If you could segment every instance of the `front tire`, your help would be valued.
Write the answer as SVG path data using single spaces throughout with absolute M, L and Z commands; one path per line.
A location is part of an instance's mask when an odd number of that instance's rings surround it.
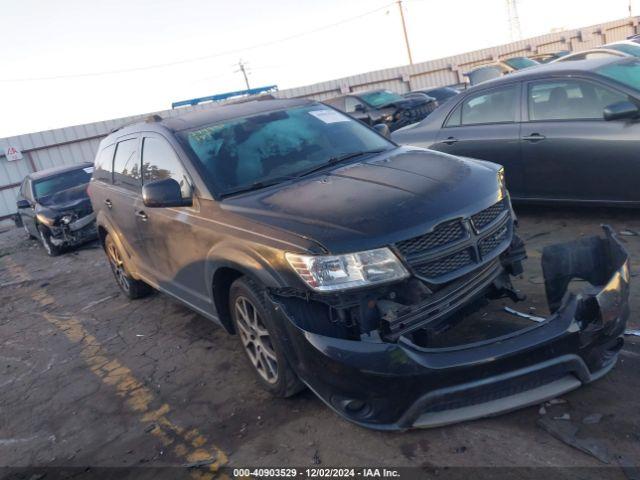
M 39 224 L 38 229 L 40 240 L 47 254 L 51 257 L 58 256 L 62 251 L 62 247 L 54 245 L 51 241 L 51 232 L 45 227 Z M 28 235 L 29 233 L 26 227 L 25 228 Z
M 112 271 L 119 288 L 128 298 L 132 300 L 144 297 L 152 291 L 151 287 L 143 281 L 134 279 L 128 271 L 124 263 L 122 253 L 112 238 L 111 235 L 107 234 L 104 241 L 105 251 Z
M 230 290 L 230 311 L 238 337 L 248 360 L 261 386 L 276 397 L 285 398 L 296 394 L 305 388 L 304 384 L 300 381 L 285 357 L 283 348 L 273 321 L 265 304 L 264 297 L 264 289 L 255 282 L 246 277 L 241 277 L 232 284 Z

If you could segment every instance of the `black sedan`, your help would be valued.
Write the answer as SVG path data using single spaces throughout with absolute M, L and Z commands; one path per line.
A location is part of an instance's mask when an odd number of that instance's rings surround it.
M 436 109 L 437 103 L 433 97 L 407 98 L 389 90 L 371 90 L 356 92 L 322 101 L 336 108 L 369 125 L 386 124 L 391 131 L 419 121 L 423 119 Z
M 505 166 L 508 187 L 514 201 L 590 203 L 617 205 L 640 206 L 640 191 L 637 187 L 640 170 L 640 61 L 632 58 L 620 59 L 602 58 L 544 65 L 487 82 L 464 92 L 420 123 L 395 131 L 392 137 L 398 143 L 416 145 L 456 155 L 494 161 Z
M 459 94 L 460 90 L 447 86 L 443 87 L 432 87 L 424 89 L 414 90 L 403 95 L 406 98 L 422 98 L 429 97 L 435 99 L 438 103 L 438 105 L 443 103 L 450 98 L 455 96 Z
M 82 163 L 52 168 L 32 173 L 23 180 L 17 200 L 18 217 L 28 235 L 40 239 L 48 255 L 55 256 L 62 252 L 64 248 L 74 246 L 96 238 L 97 234 L 94 213 L 87 192 L 87 187 L 92 175 L 93 163 Z

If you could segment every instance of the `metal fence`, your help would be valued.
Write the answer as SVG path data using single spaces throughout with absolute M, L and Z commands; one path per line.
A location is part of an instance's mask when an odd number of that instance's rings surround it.
M 365 73 L 310 85 L 276 92 L 276 96 L 285 98 L 298 97 L 307 97 L 321 100 L 352 91 L 375 88 L 388 88 L 402 93 L 420 88 L 463 83 L 465 79 L 463 75 L 477 65 L 512 56 L 526 56 L 563 50 L 579 51 L 622 39 L 639 32 L 639 17 L 630 17 L 624 19 L 583 28 L 544 35 L 508 44 L 435 60 Z M 23 159 L 11 162 L 0 154 L 0 220 L 9 218 L 15 211 L 15 200 L 21 180 L 29 173 L 54 166 L 93 160 L 99 141 L 112 130 L 124 124 L 143 119 L 146 114 L 0 139 L 0 147 L 10 145 L 22 151 Z M 189 111 L 213 108 L 216 103 L 205 103 L 183 108 L 153 113 L 164 117 L 175 116 Z

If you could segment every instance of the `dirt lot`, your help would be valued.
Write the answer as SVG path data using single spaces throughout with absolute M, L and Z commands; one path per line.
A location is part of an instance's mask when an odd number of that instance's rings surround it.
M 287 400 L 274 399 L 259 389 L 236 341 L 215 325 L 160 293 L 132 303 L 120 295 L 101 249 L 95 244 L 57 258 L 49 259 L 36 241 L 27 239 L 22 230 L 13 229 L 0 235 L 0 466 L 142 466 L 183 465 L 193 461 L 215 459 L 215 465 L 242 466 L 311 466 L 366 465 L 417 466 L 432 473 L 448 466 L 576 466 L 591 467 L 604 465 L 601 461 L 554 438 L 536 423 L 542 417 L 538 406 L 498 417 L 438 429 L 385 434 L 357 427 L 339 418 L 309 392 Z M 596 449 L 611 461 L 607 474 L 620 479 L 634 474 L 634 468 L 619 469 L 619 463 L 640 463 L 640 376 L 640 338 L 628 337 L 617 367 L 606 378 L 563 397 L 567 402 L 546 407 L 546 419 L 579 428 L 577 438 L 590 438 Z M 640 231 L 638 212 L 590 209 L 519 208 L 520 234 L 527 243 L 529 257 L 520 286 L 530 297 L 517 308 L 544 312 L 539 258 L 544 245 L 600 232 L 600 223 L 611 223 L 616 230 Z M 639 271 L 640 236 L 621 236 L 633 258 L 632 272 Z M 640 328 L 636 312 L 640 311 L 640 282 L 632 283 L 631 327 Z M 582 469 L 579 478 L 602 478 L 602 470 Z M 590 414 L 603 415 L 595 424 L 582 422 Z M 569 420 L 552 420 L 569 413 Z

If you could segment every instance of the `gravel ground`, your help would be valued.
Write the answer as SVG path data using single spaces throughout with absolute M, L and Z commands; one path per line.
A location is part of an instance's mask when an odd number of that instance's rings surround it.
M 577 437 L 593 443 L 611 462 L 606 474 L 620 479 L 634 471 L 616 465 L 640 462 L 639 387 L 640 339 L 628 337 L 617 367 L 604 379 L 566 395 L 563 403 L 546 406 L 541 414 L 540 405 L 497 417 L 442 428 L 398 433 L 381 433 L 357 427 L 339 418 L 308 391 L 288 400 L 274 399 L 259 389 L 235 338 L 161 293 L 131 303 L 119 293 L 101 249 L 94 243 L 56 258 L 48 258 L 36 240 L 29 240 L 21 229 L 10 229 L 0 235 L 0 465 L 15 467 L 40 466 L 119 467 L 180 465 L 200 461 L 229 466 L 297 466 L 378 465 L 419 467 L 421 472 L 445 472 L 451 466 L 554 467 L 603 467 L 604 462 L 555 438 L 538 425 L 541 418 L 578 430 Z M 633 258 L 632 273 L 638 271 L 640 218 L 634 211 L 597 209 L 520 208 L 520 231 L 530 255 L 518 285 L 529 297 L 518 309 L 545 312 L 540 260 L 542 246 L 600 232 L 601 223 L 609 223 L 619 232 Z M 630 327 L 640 328 L 636 311 L 640 311 L 640 286 L 635 278 L 632 282 Z M 602 469 L 566 470 L 567 478 L 603 478 Z

